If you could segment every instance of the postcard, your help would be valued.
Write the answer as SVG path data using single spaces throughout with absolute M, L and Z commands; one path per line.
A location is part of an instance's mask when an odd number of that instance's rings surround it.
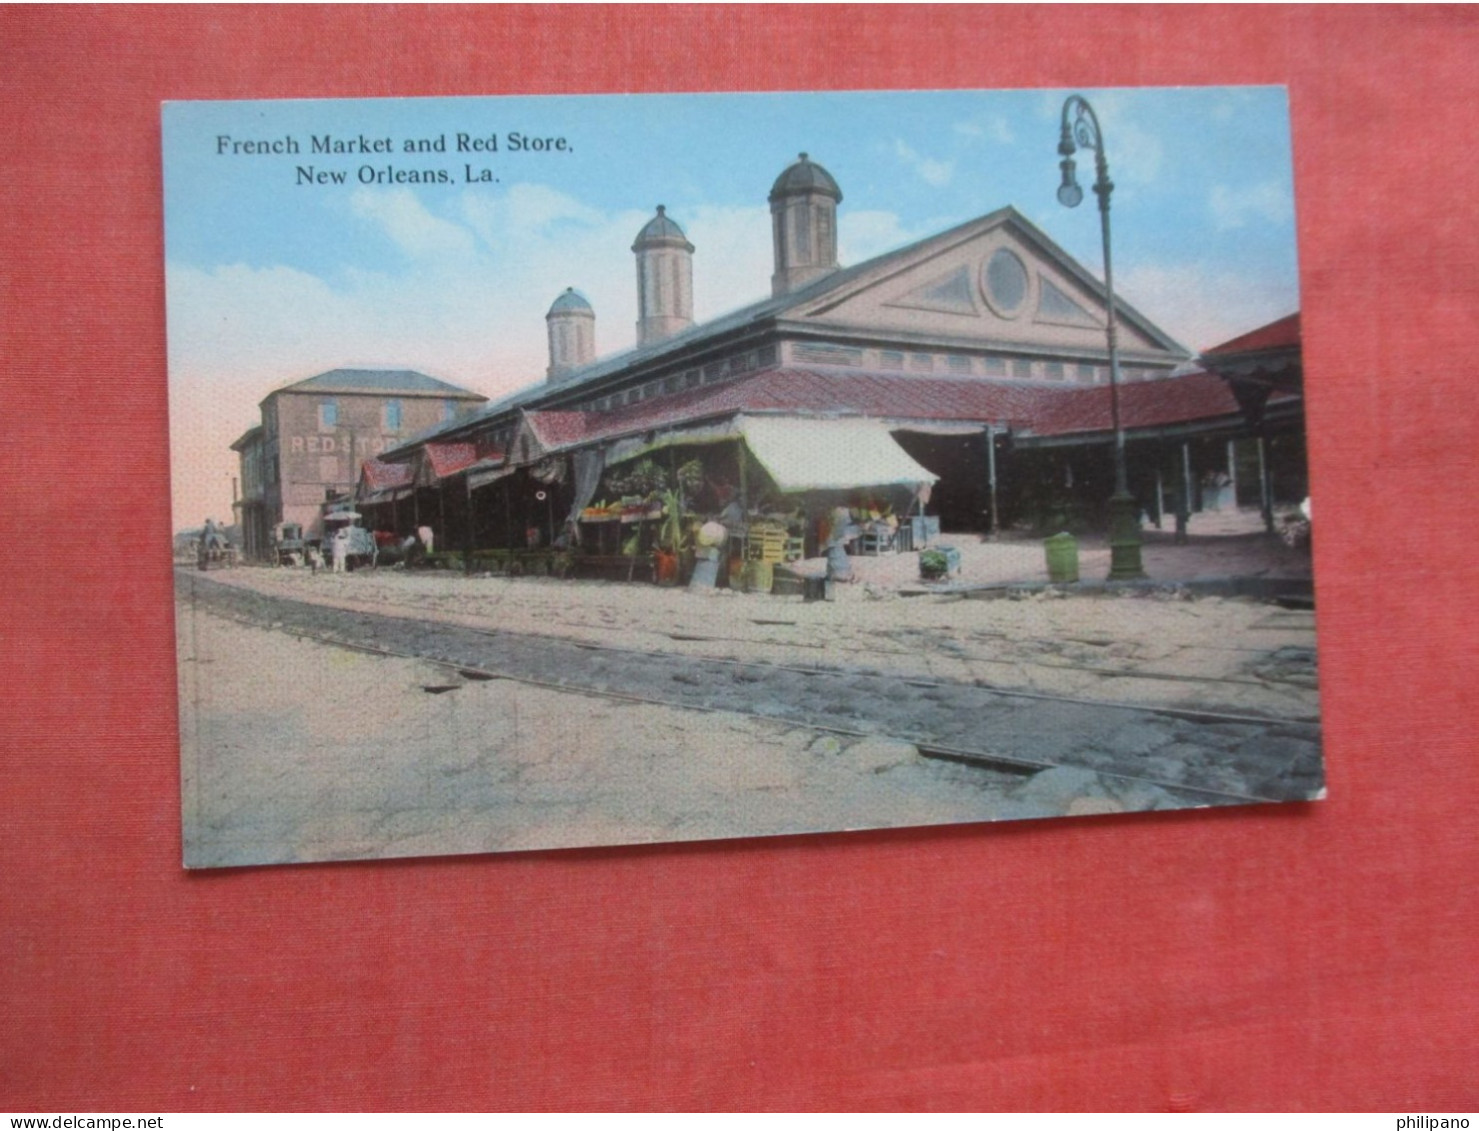
M 1044 818 L 1111 820 L 1124 813 L 1318 800 L 1323 794 L 1290 128 L 1282 87 L 521 97 L 167 103 L 163 109 L 164 205 L 185 865 L 190 868 L 604 846 Z

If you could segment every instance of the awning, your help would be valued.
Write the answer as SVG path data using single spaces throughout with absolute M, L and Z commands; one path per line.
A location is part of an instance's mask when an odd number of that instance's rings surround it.
M 905 432 L 926 435 L 949 436 L 981 436 L 988 426 L 974 421 L 959 422 L 945 421 L 909 420 L 907 421 L 887 421 L 887 426 L 891 432 Z M 997 426 L 998 434 L 1006 430 L 1004 426 Z
M 605 461 L 608 466 L 627 461 L 671 446 L 707 444 L 738 439 L 741 434 L 738 422 L 732 419 L 713 424 L 662 430 L 617 440 L 607 449 Z
M 373 458 L 362 462 L 360 479 L 356 492 L 356 500 L 369 503 L 389 501 L 408 492 L 413 480 L 413 468 L 408 464 L 390 463 Z
M 469 490 L 475 490 L 491 484 L 514 474 L 518 468 L 490 463 L 486 465 L 476 464 L 469 468 L 467 483 Z
M 473 443 L 429 443 L 422 446 L 423 457 L 417 470 L 416 481 L 417 486 L 432 486 L 478 462 L 478 453 Z
M 742 416 L 738 421 L 749 449 L 783 493 L 934 483 L 939 478 L 915 461 L 898 445 L 883 422 L 871 419 L 817 419 L 794 417 Z
M 387 489 L 359 495 L 356 500 L 363 505 L 375 505 L 394 502 L 408 497 L 411 493 L 410 489 Z

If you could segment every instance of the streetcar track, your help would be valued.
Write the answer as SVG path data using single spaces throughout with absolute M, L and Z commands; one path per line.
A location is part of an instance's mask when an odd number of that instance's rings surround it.
M 1151 669 L 1109 669 L 1086 664 L 949 652 L 939 658 L 952 662 L 1090 674 L 1104 681 L 1137 679 L 1177 683 L 1224 684 L 1297 692 L 1308 690 L 1305 684 L 1289 680 L 1227 676 L 1208 676 Z M 916 649 L 853 647 L 844 644 L 787 641 L 654 630 L 552 617 L 549 622 L 563 627 L 607 632 L 624 631 L 661 636 L 679 643 L 732 643 L 761 648 L 809 648 L 837 653 L 847 657 L 896 656 L 918 659 L 930 643 L 924 639 Z M 503 636 L 517 639 L 560 640 L 581 650 L 614 652 L 642 656 L 673 656 L 669 651 L 607 644 L 570 637 L 556 637 L 498 629 L 486 629 L 453 621 L 438 620 L 443 611 L 394 603 L 373 614 L 427 623 L 441 623 L 490 637 Z M 1026 688 L 1013 688 L 977 680 L 975 685 L 1002 694 L 1014 694 L 1081 703 L 1116 705 L 1132 709 L 1153 709 L 1142 705 L 1059 695 Z M 355 614 L 359 609 L 330 603 L 321 605 L 298 597 L 265 593 L 247 587 L 229 586 L 269 600 L 295 601 Z M 706 662 L 748 664 L 809 673 L 812 668 L 719 656 L 701 655 Z M 1284 717 L 1271 715 L 1225 716 L 1229 721 L 1249 720 L 1318 725 L 1318 716 Z M 1262 655 L 1263 649 L 1208 644 L 1198 645 L 1196 651 L 1218 651 Z M 1101 647 L 1113 642 L 1065 637 L 1071 642 Z M 1006 633 L 976 633 L 976 638 L 1013 639 Z M 756 624 L 801 627 L 794 622 L 752 620 Z M 846 670 L 826 667 L 817 661 L 819 670 Z M 1211 712 L 1197 712 L 1197 717 L 1211 717 Z
M 1000 695 L 1086 706 L 1100 706 L 1121 710 L 1150 712 L 1197 722 L 1257 723 L 1264 725 L 1319 726 L 1317 717 L 1242 714 L 1134 703 L 1065 695 L 1008 687 L 976 680 L 969 684 L 915 676 L 899 676 L 904 685 L 925 688 L 945 688 L 970 686 Z M 1260 687 L 1287 681 L 1257 680 L 1178 675 L 1171 673 L 1112 672 L 1078 665 L 1034 663 L 1030 661 L 985 660 L 989 662 L 1018 667 L 1029 665 L 1056 670 L 1073 669 L 1109 677 L 1157 679 L 1178 682 L 1236 683 Z M 700 657 L 704 662 L 775 671 L 785 671 L 808 676 L 829 675 L 844 678 L 881 673 L 824 665 L 818 662 L 811 666 L 705 655 Z M 553 637 L 581 650 L 651 658 L 671 658 L 677 654 L 659 649 L 646 649 Z M 471 632 L 527 641 L 553 639 L 535 634 L 470 628 Z M 868 650 L 853 650 L 866 656 Z M 918 655 L 912 652 L 900 652 L 905 655 Z
M 994 686 L 982 679 L 956 680 L 802 661 L 788 664 L 648 649 L 480 627 L 437 616 L 415 618 L 267 594 L 192 577 L 181 585 L 181 599 L 234 622 L 377 656 L 421 660 L 467 679 L 506 679 L 559 692 L 670 709 L 724 713 L 812 733 L 890 739 L 910 744 L 922 756 L 989 770 L 1033 774 L 1055 766 L 1157 789 L 1175 806 L 1306 800 L 1321 794 L 1318 720 L 1190 707 L 1130 703 Z
M 423 662 L 450 670 L 462 678 L 480 682 L 503 680 L 567 694 L 574 694 L 633 704 L 707 713 L 736 714 L 772 725 L 855 738 L 902 742 L 914 747 L 924 758 L 1030 776 L 1047 770 L 1079 765 L 956 747 L 910 735 L 896 735 L 833 724 L 784 718 L 759 712 L 700 703 L 679 703 L 668 699 L 484 669 L 446 657 L 347 640 L 332 634 L 267 624 L 246 616 L 213 608 L 212 614 L 242 625 L 266 631 L 278 631 L 295 638 L 383 658 Z M 1096 767 L 1092 771 L 1104 777 L 1226 803 L 1271 803 L 1281 799 L 1184 783 Z M 456 685 L 423 685 L 425 692 L 440 694 L 456 689 Z M 829 672 L 797 668 L 802 674 L 819 675 Z M 945 686 L 926 682 L 923 686 Z
M 1147 669 L 1110 669 L 1068 662 L 1047 662 L 1025 658 L 998 657 L 967 653 L 946 653 L 942 659 L 970 664 L 990 664 L 1009 667 L 1081 672 L 1107 679 L 1143 679 L 1186 683 L 1231 684 L 1267 688 L 1272 684 L 1296 688 L 1300 686 L 1289 681 L 1249 679 L 1235 676 L 1205 676 Z M 736 643 L 755 647 L 824 649 L 847 656 L 897 656 L 918 658 L 926 643 L 915 649 L 888 649 L 873 647 L 853 647 L 831 643 L 783 642 L 763 639 L 663 632 L 662 636 L 680 643 Z M 591 650 L 622 651 L 640 655 L 671 655 L 659 649 L 638 649 L 567 638 L 577 646 Z M 1261 649 L 1206 646 L 1200 650 L 1215 651 L 1234 651 L 1251 655 L 1265 654 Z M 586 628 L 612 631 L 612 627 L 556 620 L 553 622 L 569 628 Z M 703 658 L 723 662 L 727 658 L 706 656 Z M 471 629 L 497 635 L 499 631 Z M 999 634 L 1001 639 L 1011 639 L 1005 634 Z M 407 608 L 407 616 L 415 611 Z M 640 630 L 654 634 L 656 630 Z M 1006 690 L 992 685 L 995 690 Z M 510 634 L 530 636 L 535 634 Z
M 809 676 L 826 675 L 841 679 L 860 677 L 895 678 L 905 685 L 926 689 L 976 688 L 1000 696 L 1069 705 L 1153 714 L 1198 723 L 1232 723 L 1309 728 L 1319 728 L 1319 717 L 1242 713 L 1129 702 L 1068 695 L 998 685 L 977 679 L 968 683 L 911 675 L 885 676 L 880 672 L 831 666 L 815 661 L 808 665 L 749 660 L 722 656 L 687 657 L 684 653 L 586 641 L 499 629 L 486 629 L 438 619 L 425 619 L 402 614 L 370 613 L 306 601 L 299 598 L 262 594 L 250 589 L 226 585 L 226 589 L 268 601 L 277 601 L 354 616 L 372 616 L 420 625 L 432 631 L 457 631 L 524 643 L 556 643 L 583 651 L 654 659 L 697 658 L 703 662 L 771 672 L 780 671 Z M 1131 679 L 1140 677 L 1140 673 L 1106 673 L 1098 669 L 1073 665 L 1035 663 L 1031 661 L 988 661 L 1016 667 L 1034 666 L 1056 670 L 1070 668 Z M 1167 676 L 1168 680 L 1219 683 L 1229 681 L 1197 676 Z M 1270 681 L 1235 681 L 1265 688 Z

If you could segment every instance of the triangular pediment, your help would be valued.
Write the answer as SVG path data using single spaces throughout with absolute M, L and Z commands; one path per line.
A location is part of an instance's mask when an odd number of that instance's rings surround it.
M 949 314 L 960 314 L 974 316 L 978 313 L 970 269 L 963 264 L 889 301 L 886 305 Z
M 1035 316 L 1036 321 L 1059 325 L 1101 328 L 1104 324 L 1102 319 L 1091 312 L 1061 289 L 1049 278 L 1040 276 L 1037 308 Z
M 843 272 L 835 285 L 787 310 L 787 318 L 855 334 L 897 333 L 915 340 L 936 334 L 943 340 L 1081 352 L 1103 350 L 1107 309 L 1100 281 L 1011 208 L 999 212 Z M 1185 357 L 1186 353 L 1172 338 L 1116 298 L 1123 346 L 1133 351 Z

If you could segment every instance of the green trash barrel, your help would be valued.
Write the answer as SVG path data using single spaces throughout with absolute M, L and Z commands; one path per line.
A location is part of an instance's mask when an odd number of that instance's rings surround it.
M 1076 540 L 1071 534 L 1064 532 L 1045 539 L 1044 543 L 1047 569 L 1050 581 L 1056 583 L 1078 582 L 1079 578 L 1078 545 Z

